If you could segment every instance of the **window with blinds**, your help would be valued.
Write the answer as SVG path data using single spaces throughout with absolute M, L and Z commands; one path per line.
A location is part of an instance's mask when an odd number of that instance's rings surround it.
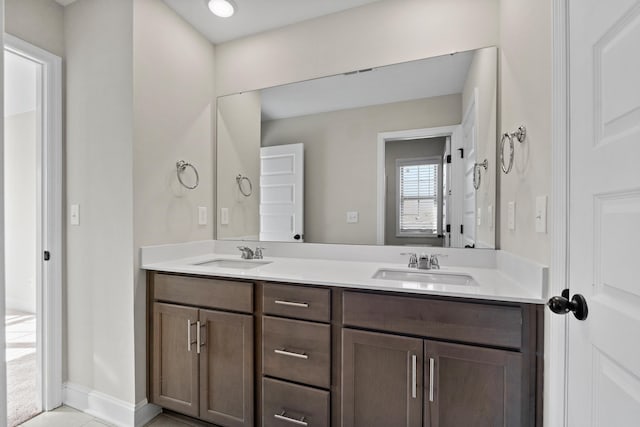
M 398 185 L 397 194 L 398 203 L 397 222 L 397 236 L 418 235 L 429 235 L 438 234 L 439 173 L 439 164 L 441 160 L 437 157 L 429 158 L 405 160 L 397 160 L 397 181 Z

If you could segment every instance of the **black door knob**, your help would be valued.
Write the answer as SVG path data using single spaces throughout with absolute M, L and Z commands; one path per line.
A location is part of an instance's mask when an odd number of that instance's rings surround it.
M 301 239 L 301 235 L 299 234 L 297 234 L 293 236 L 294 240 L 299 240 Z
M 568 296 L 568 292 L 563 292 L 563 296 L 554 296 L 547 302 L 547 306 L 551 309 L 551 311 L 557 314 L 565 314 L 572 312 L 578 320 L 585 320 L 588 315 L 588 308 L 585 297 L 580 294 L 575 294 L 569 301 Z

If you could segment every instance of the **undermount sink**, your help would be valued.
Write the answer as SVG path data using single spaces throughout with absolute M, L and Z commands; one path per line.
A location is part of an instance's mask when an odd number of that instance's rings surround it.
M 266 265 L 271 263 L 270 261 L 248 260 L 241 260 L 219 259 L 207 261 L 194 264 L 192 265 L 204 266 L 208 266 L 222 268 L 245 269 L 251 269 Z
M 371 277 L 375 279 L 389 280 L 427 284 L 447 285 L 468 286 L 477 286 L 477 283 L 471 276 L 463 274 L 441 273 L 432 271 L 420 270 L 413 271 L 386 269 L 380 269 Z

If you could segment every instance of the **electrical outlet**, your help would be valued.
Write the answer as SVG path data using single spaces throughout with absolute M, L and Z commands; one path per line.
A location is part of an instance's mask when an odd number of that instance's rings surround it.
M 347 223 L 358 223 L 359 219 L 359 213 L 356 211 L 348 211 L 346 215 L 347 219 L 346 220 Z
M 515 203 L 514 201 L 510 201 L 509 203 L 508 201 L 508 208 L 507 217 L 508 229 L 512 231 L 515 230 Z
M 482 224 L 482 210 L 481 208 L 477 208 L 477 214 L 476 218 L 477 222 L 477 226 L 481 226 Z
M 72 204 L 70 207 L 70 221 L 71 225 L 80 225 L 80 218 L 79 205 L 77 204 Z
M 207 217 L 207 207 L 198 207 L 198 224 L 201 225 L 207 225 L 208 218 Z
M 229 209 L 227 208 L 221 208 L 220 211 L 220 221 L 221 225 L 228 225 L 229 223 Z

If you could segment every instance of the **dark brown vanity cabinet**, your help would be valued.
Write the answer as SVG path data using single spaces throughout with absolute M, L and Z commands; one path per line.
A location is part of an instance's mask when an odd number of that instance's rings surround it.
M 152 317 L 150 338 L 151 368 L 149 383 L 151 402 L 168 409 L 222 426 L 235 427 L 252 427 L 254 423 L 254 320 L 253 315 L 201 308 L 206 307 L 226 308 L 230 310 L 252 308 L 252 284 L 221 281 L 157 274 L 152 285 Z M 217 299 L 210 296 L 202 286 L 210 284 Z M 197 300 L 193 300 L 191 293 L 202 292 Z M 201 307 L 188 306 L 184 304 L 196 304 Z
M 342 427 L 404 426 L 409 427 L 510 426 L 541 426 L 540 402 L 535 398 L 541 391 L 541 353 L 537 352 L 538 323 L 541 313 L 535 306 L 465 302 L 345 291 L 343 302 L 342 359 Z
M 343 382 L 342 426 L 365 427 L 405 426 L 410 427 L 511 426 L 522 426 L 522 374 L 521 355 L 515 352 L 425 340 L 381 333 L 343 329 L 343 360 L 342 364 Z
M 510 303 L 303 285 L 241 281 L 154 272 L 149 273 L 149 393 L 153 404 L 224 427 L 286 427 L 296 425 L 310 427 L 402 427 L 517 426 L 536 427 L 542 425 L 542 305 Z

